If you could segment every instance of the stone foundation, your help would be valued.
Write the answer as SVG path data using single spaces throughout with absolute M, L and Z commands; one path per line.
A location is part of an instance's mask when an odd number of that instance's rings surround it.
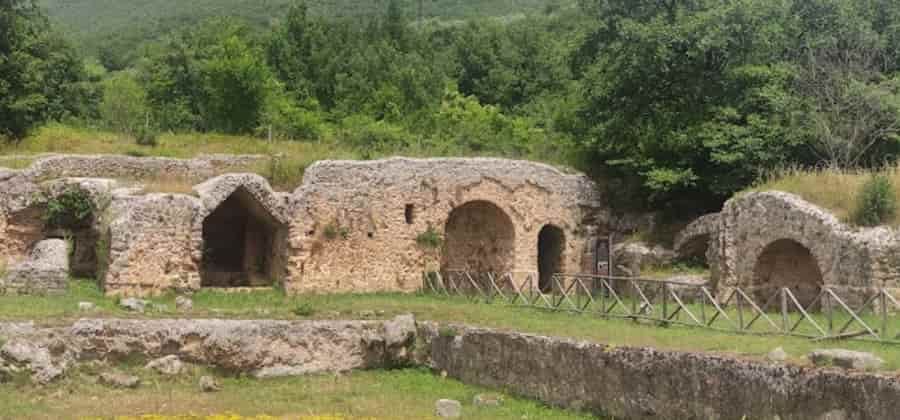
M 663 351 L 644 348 L 610 347 L 600 344 L 459 326 L 439 328 L 436 324 L 420 325 L 420 339 L 426 349 L 423 361 L 434 369 L 466 383 L 501 389 L 552 405 L 589 411 L 598 414 L 631 420 L 654 419 L 742 420 L 746 419 L 837 420 L 890 419 L 900 412 L 900 379 L 890 376 L 846 372 L 834 369 L 815 369 L 764 363 L 706 354 Z
M 470 384 L 496 388 L 549 404 L 623 419 L 782 420 L 862 420 L 891 419 L 900 409 L 900 381 L 897 377 L 836 369 L 808 368 L 744 360 L 719 355 L 665 351 L 644 348 L 610 347 L 602 344 L 485 329 L 416 322 L 410 315 L 386 321 L 86 320 L 65 327 L 37 328 L 31 324 L 0 323 L 0 379 L 14 372 L 28 372 L 36 383 L 55 381 L 80 362 L 96 360 L 114 361 L 175 355 L 186 362 L 262 377 L 422 365 Z

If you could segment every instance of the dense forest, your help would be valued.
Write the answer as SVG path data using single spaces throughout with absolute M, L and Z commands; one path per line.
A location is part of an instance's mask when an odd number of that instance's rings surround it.
M 734 193 L 754 184 L 776 168 L 828 165 L 843 168 L 872 167 L 894 162 L 900 152 L 900 4 L 895 0 L 621 0 L 539 1 L 387 0 L 370 2 L 294 0 L 120 1 L 0 0 L 0 135 L 15 143 L 49 120 L 123 132 L 141 144 L 153 144 L 159 132 L 218 132 L 310 142 L 329 137 L 370 157 L 413 150 L 435 155 L 488 155 L 541 160 L 582 169 L 615 190 L 615 204 L 695 213 L 715 208 Z

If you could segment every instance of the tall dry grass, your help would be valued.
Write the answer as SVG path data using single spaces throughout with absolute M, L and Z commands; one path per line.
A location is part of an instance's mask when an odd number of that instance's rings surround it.
M 845 169 L 833 167 L 825 167 L 814 169 L 808 169 L 793 167 L 773 171 L 765 180 L 747 191 L 757 191 L 778 190 L 798 195 L 805 200 L 831 211 L 838 219 L 846 223 L 852 223 L 852 216 L 856 207 L 863 184 L 874 174 L 881 174 L 887 176 L 891 181 L 895 196 L 900 198 L 900 165 L 888 166 L 876 171 L 855 169 Z M 900 226 L 900 217 L 896 217 L 887 223 L 892 226 Z

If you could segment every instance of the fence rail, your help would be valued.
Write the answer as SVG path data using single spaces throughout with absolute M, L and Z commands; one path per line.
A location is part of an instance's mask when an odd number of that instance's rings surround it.
M 551 277 L 549 284 L 539 285 L 538 274 L 532 272 L 480 273 L 464 271 L 425 272 L 422 288 L 425 293 L 448 297 L 462 297 L 474 302 L 494 303 L 533 307 L 546 310 L 570 312 L 656 323 L 663 326 L 676 325 L 747 334 L 796 336 L 816 340 L 856 339 L 900 345 L 900 302 L 884 289 L 875 289 L 861 296 L 842 296 L 835 290 L 826 286 L 814 291 L 786 288 L 732 289 L 720 297 L 706 286 L 682 282 L 638 278 L 557 273 Z

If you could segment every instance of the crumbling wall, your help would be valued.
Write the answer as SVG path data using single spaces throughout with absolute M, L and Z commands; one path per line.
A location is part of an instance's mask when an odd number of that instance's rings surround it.
M 319 162 L 307 169 L 303 185 L 293 194 L 298 206 L 290 228 L 287 288 L 291 291 L 341 292 L 412 291 L 420 286 L 423 271 L 443 269 L 442 262 L 448 262 L 443 243 L 437 244 L 426 239 L 436 237 L 452 241 L 445 230 L 454 210 L 469 206 L 480 206 L 482 210 L 491 209 L 491 214 L 482 217 L 497 219 L 495 208 L 512 222 L 513 250 L 472 245 L 476 249 L 504 256 L 502 267 L 514 271 L 535 273 L 537 269 L 538 236 L 542 227 L 550 223 L 564 230 L 566 240 L 561 270 L 578 272 L 581 266 L 586 237 L 583 222 L 592 209 L 600 207 L 600 201 L 593 184 L 584 175 L 569 175 L 547 165 L 499 159 L 415 159 L 395 158 L 371 162 L 327 161 Z
M 888 227 L 857 228 L 844 224 L 828 212 L 791 194 L 773 191 L 744 194 L 728 201 L 720 214 L 702 219 L 696 226 L 702 227 L 680 235 L 677 243 L 687 243 L 701 231 L 713 232 L 707 253 L 713 278 L 720 295 L 727 295 L 733 287 L 741 287 L 749 291 L 778 287 L 788 287 L 812 299 L 818 285 L 827 285 L 852 304 L 859 304 L 873 294 L 876 289 L 883 288 L 900 297 L 900 233 Z

